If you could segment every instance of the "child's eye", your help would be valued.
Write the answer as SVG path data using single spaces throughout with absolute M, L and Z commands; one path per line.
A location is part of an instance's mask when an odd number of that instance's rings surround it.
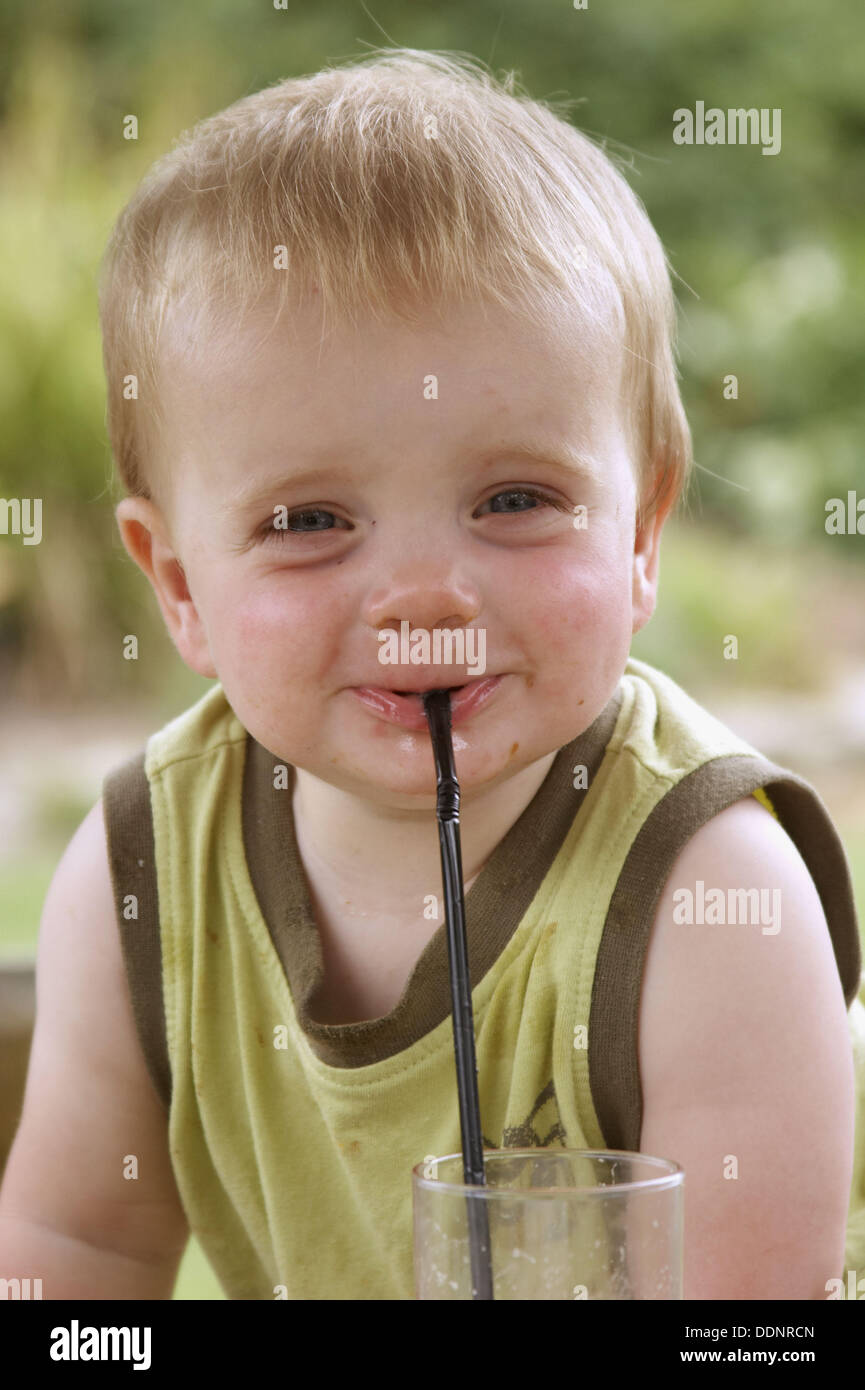
M 487 500 L 482 506 L 483 507 L 501 498 L 531 498 L 555 509 L 565 512 L 569 512 L 573 509 L 567 504 L 533 487 L 528 486 L 503 490 Z M 517 512 L 538 510 L 534 507 L 528 509 L 508 505 L 499 514 L 506 514 L 510 512 Z
M 334 529 L 327 524 L 327 519 L 347 526 L 330 510 L 319 508 L 307 508 L 288 513 L 284 525 L 277 526 L 274 519 L 268 519 L 260 529 L 261 538 L 273 537 L 282 541 L 287 534 L 307 534 Z M 481 509 L 502 498 L 517 499 L 531 499 L 564 512 L 572 511 L 569 505 L 533 487 L 504 489 L 483 503 Z M 538 510 L 537 506 L 528 508 L 519 506 L 507 505 L 499 514 Z M 305 519 L 313 519 L 313 525 L 295 525 Z
M 269 518 L 260 529 L 260 534 L 264 537 L 271 535 L 282 541 L 287 534 L 301 534 L 319 532 L 333 528 L 321 523 L 323 519 L 329 518 L 335 522 L 340 520 L 334 513 L 326 509 L 314 508 L 307 508 L 288 513 L 285 519 L 285 524 L 276 525 L 276 518 Z M 294 522 L 306 518 L 315 519 L 312 526 L 296 526 Z

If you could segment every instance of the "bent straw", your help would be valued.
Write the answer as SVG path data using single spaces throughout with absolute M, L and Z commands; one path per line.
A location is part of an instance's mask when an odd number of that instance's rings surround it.
M 449 691 L 424 692 L 422 699 L 431 737 L 437 777 L 437 814 L 445 905 L 452 1012 L 462 1146 L 464 1183 L 486 1187 L 467 947 L 459 826 L 460 793 L 453 755 Z M 486 1201 L 467 1198 L 473 1299 L 494 1299 Z

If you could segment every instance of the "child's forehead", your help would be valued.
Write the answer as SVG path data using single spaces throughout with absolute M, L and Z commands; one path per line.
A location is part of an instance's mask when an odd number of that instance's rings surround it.
M 244 311 L 180 314 L 167 324 L 161 353 L 164 383 L 189 386 L 196 377 L 223 390 L 227 386 L 254 386 L 260 378 L 278 382 L 280 361 L 290 362 L 293 375 L 312 379 L 351 368 L 352 377 L 396 369 L 450 367 L 463 375 L 461 380 L 493 386 L 496 380 L 528 379 L 538 388 L 549 382 L 551 372 L 589 384 L 619 378 L 623 352 L 618 322 L 587 314 L 583 306 L 567 304 L 554 311 L 540 305 L 532 312 L 491 303 L 439 302 L 420 305 L 410 317 L 358 312 L 352 317 L 327 315 L 320 302 L 308 300 L 284 308 L 278 316 L 266 306 Z

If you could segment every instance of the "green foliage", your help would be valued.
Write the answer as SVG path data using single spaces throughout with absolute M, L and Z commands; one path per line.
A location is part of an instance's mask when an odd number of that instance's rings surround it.
M 819 593 L 815 595 L 815 571 L 793 550 L 774 548 L 760 538 L 725 536 L 707 527 L 686 528 L 676 521 L 667 524 L 662 538 L 658 600 L 655 615 L 632 642 L 632 655 L 660 668 L 700 699 L 700 691 L 767 687 L 777 690 L 819 691 L 842 661 L 845 638 L 843 611 L 838 601 L 847 579 L 843 569 L 822 568 Z M 735 660 L 725 656 L 725 644 L 732 635 L 739 643 Z M 826 622 L 834 608 L 836 622 Z

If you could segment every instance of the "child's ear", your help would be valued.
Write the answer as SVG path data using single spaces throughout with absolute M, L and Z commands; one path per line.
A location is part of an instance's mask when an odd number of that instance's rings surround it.
M 184 661 L 193 671 L 207 678 L 218 678 L 211 656 L 205 628 L 189 590 L 184 569 L 173 549 L 169 529 L 160 508 L 149 500 L 141 497 L 126 497 L 116 506 L 115 515 L 125 549 L 151 583 L 172 640 Z
M 661 534 L 672 505 L 672 499 L 662 498 L 650 518 L 645 520 L 638 509 L 634 547 L 632 601 L 633 621 L 632 633 L 636 633 L 644 627 L 654 613 L 657 592 Z

